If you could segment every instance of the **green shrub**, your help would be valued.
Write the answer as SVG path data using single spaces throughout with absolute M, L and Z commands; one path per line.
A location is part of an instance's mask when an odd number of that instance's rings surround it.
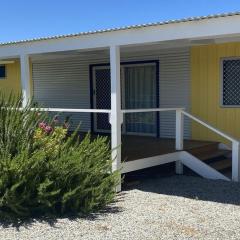
M 29 154 L 35 150 L 33 149 L 34 143 L 34 139 L 33 137 L 38 123 L 46 118 L 46 114 L 42 113 L 41 115 L 38 111 L 31 111 L 31 108 L 34 106 L 31 102 L 26 108 L 20 110 L 22 104 L 22 100 L 20 96 L 18 97 L 12 95 L 8 98 L 1 93 L 0 94 L 0 156 L 6 156 L 10 155 L 13 157 L 18 154 L 24 150 L 26 150 Z
M 0 131 L 4 130 L 8 134 L 15 139 L 10 141 L 8 136 L 2 139 L 0 157 L 0 218 L 18 218 L 47 215 L 52 214 L 56 215 L 77 214 L 87 213 L 98 210 L 104 207 L 114 199 L 115 193 L 115 189 L 118 183 L 119 176 L 119 172 L 112 173 L 111 166 L 112 166 L 111 153 L 108 141 L 106 137 L 100 137 L 92 141 L 89 134 L 80 143 L 76 131 L 70 136 L 66 138 L 67 130 L 63 127 L 53 125 L 51 131 L 47 132 L 43 129 L 41 123 L 46 123 L 47 117 L 34 113 L 30 110 L 31 106 L 26 107 L 23 111 L 19 111 L 11 109 L 3 109 L 7 106 L 13 108 L 12 104 L 19 100 L 11 100 L 6 103 L 2 104 L 0 112 L 4 119 L 0 125 Z M 14 131 L 19 129 L 24 136 L 20 137 L 18 131 L 14 136 Z M 11 116 L 19 121 L 11 121 Z M 4 103 L 3 98 L 0 103 Z M 7 124 L 7 128 L 3 123 Z M 24 127 L 24 131 L 20 128 Z

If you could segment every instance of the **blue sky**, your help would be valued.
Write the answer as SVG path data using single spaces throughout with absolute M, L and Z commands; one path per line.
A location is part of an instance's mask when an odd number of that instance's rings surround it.
M 115 27 L 136 24 L 154 22 L 165 20 L 194 16 L 236 11 L 240 11 L 240 0 L 162 0 L 82 0 L 40 0 L 36 1 L 32 0 L 14 0 L 10 1 L 1 1 L 0 10 L 1 8 L 0 19 L 1 26 L 0 31 L 0 42 L 32 38 L 37 37 L 71 33 Z

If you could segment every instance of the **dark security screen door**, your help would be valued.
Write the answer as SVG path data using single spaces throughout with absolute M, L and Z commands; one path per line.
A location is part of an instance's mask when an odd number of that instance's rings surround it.
M 111 87 L 110 68 L 105 66 L 103 67 L 95 67 L 93 71 L 94 83 L 93 87 L 94 101 L 94 107 L 97 109 L 111 109 Z M 111 128 L 111 126 L 109 122 L 109 115 L 105 113 L 96 113 L 98 114 L 94 114 L 94 131 L 99 132 L 110 132 Z
M 136 109 L 153 108 L 157 107 L 156 86 L 156 64 L 154 63 L 146 64 L 127 64 L 121 66 L 121 76 L 122 98 L 122 109 Z M 99 109 L 111 109 L 111 85 L 110 70 L 109 66 L 98 66 L 93 68 L 93 78 L 94 108 Z M 156 113 L 150 113 L 133 113 L 124 115 L 124 121 L 122 129 L 122 133 L 129 134 L 157 136 L 157 117 Z M 94 114 L 94 132 L 110 132 L 111 127 L 108 114 L 101 113 L 99 114 Z

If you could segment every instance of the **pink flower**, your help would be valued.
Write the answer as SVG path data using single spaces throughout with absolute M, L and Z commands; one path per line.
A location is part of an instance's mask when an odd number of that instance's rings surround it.
M 46 128 L 47 124 L 45 122 L 41 122 L 40 124 L 39 122 L 39 128 L 44 129 Z
M 45 130 L 45 132 L 49 134 L 50 133 L 52 132 L 53 128 L 52 127 L 48 125 L 49 126 L 46 126 L 44 130 Z

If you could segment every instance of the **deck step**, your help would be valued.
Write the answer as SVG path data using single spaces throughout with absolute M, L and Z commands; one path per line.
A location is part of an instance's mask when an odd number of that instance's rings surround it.
M 203 161 L 206 161 L 211 160 L 216 158 L 228 156 L 230 153 L 231 155 L 231 151 L 227 150 L 215 149 L 217 150 L 212 150 L 201 152 L 200 152 L 197 154 L 194 155 Z
M 200 147 L 189 149 L 188 152 L 202 161 L 211 167 L 220 172 L 226 176 L 231 178 L 231 168 L 232 164 L 231 155 L 231 150 L 219 149 L 219 143 L 209 143 L 211 144 L 204 145 Z
M 222 159 L 224 160 L 219 160 L 211 163 L 209 164 L 210 166 L 218 171 L 222 171 L 230 168 L 232 164 L 232 160 L 230 159 Z
M 201 147 L 197 147 L 190 149 L 186 150 L 193 155 L 195 155 L 205 152 L 218 150 L 218 147 L 219 143 L 217 143 L 213 142 L 215 143 L 210 143 L 205 145 L 199 146 Z

